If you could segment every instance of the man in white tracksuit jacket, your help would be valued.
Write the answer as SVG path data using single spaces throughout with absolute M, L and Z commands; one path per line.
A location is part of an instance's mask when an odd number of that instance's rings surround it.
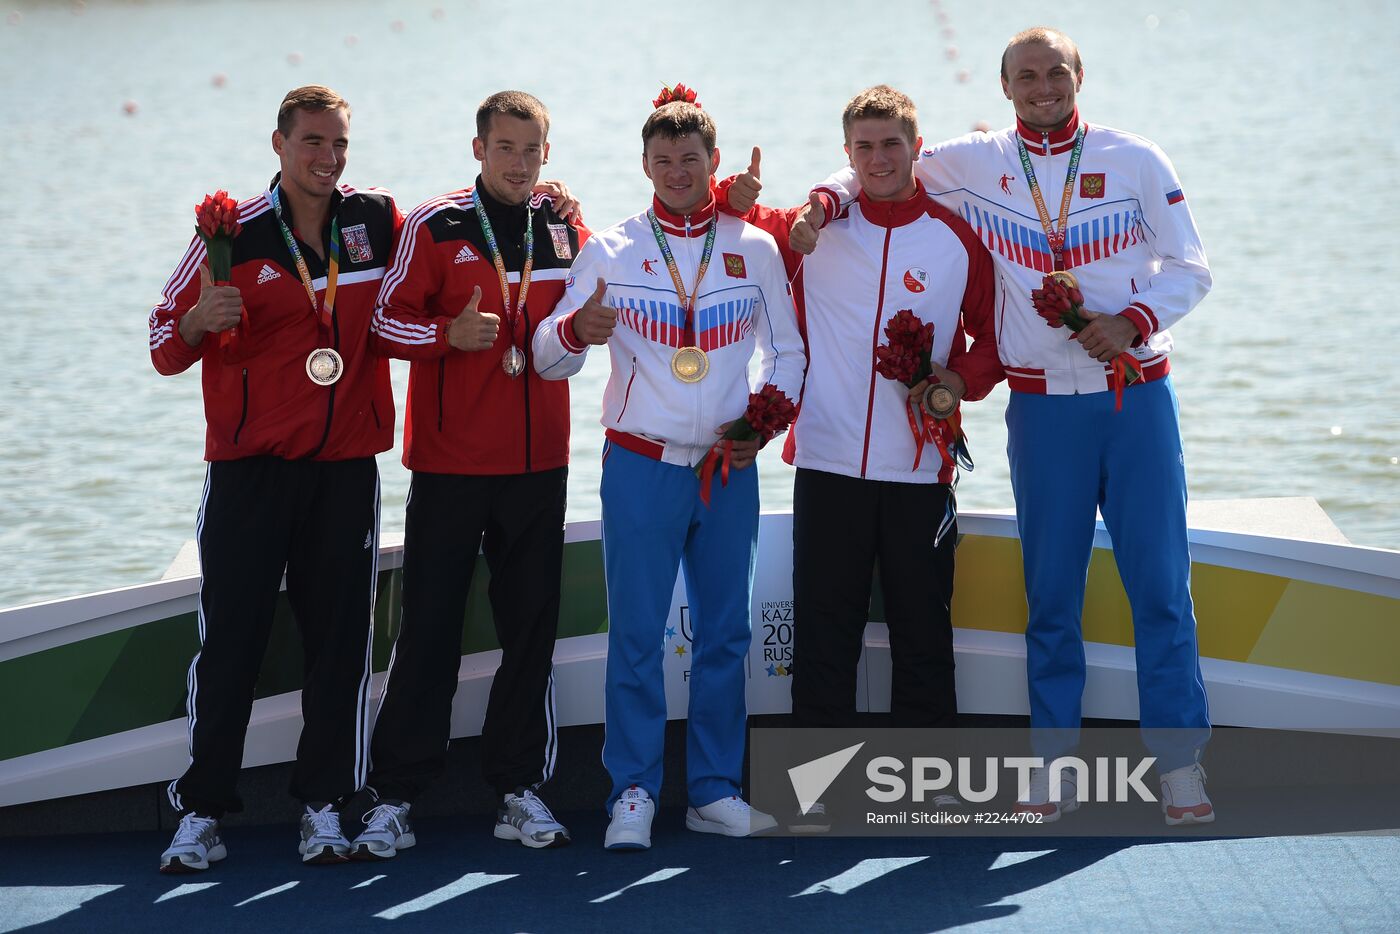
M 936 200 L 964 217 L 992 252 L 998 275 L 996 330 L 1011 392 L 1007 413 L 1008 448 L 1028 597 L 1027 666 L 1031 719 L 1038 754 L 1048 759 L 1070 750 L 1077 741 L 1085 674 L 1081 618 L 1097 508 L 1102 512 L 1133 613 L 1141 725 L 1162 776 L 1163 809 L 1168 823 L 1207 822 L 1215 818 L 1197 759 L 1210 733 L 1207 702 L 1199 665 L 1186 533 L 1186 479 L 1176 400 L 1168 375 L 1172 339 L 1167 329 L 1200 302 L 1212 284 L 1205 253 L 1173 166 L 1157 146 L 1137 135 L 1083 122 L 1075 104 L 1084 69 L 1072 39 L 1041 26 L 1013 36 L 1002 58 L 1002 85 L 1018 116 L 1014 127 L 960 137 L 923 152 L 915 172 Z M 1054 269 L 1072 270 L 1086 299 L 1091 324 L 1072 341 L 1036 314 L 1029 293 Z M 1020 806 L 1052 821 L 1078 804 L 1059 806 L 1072 784 L 1049 796 L 1044 770 L 1039 770 Z M 853 174 L 845 169 L 816 189 L 828 217 L 854 195 Z M 1120 412 L 1111 360 L 1124 350 L 1133 356 L 1144 378 L 1123 392 Z M 801 223 L 793 231 L 798 242 L 812 230 Z
M 952 485 L 957 467 L 955 448 L 928 441 L 925 424 L 912 410 L 909 388 L 877 371 L 877 353 L 895 316 L 908 315 L 934 330 L 930 361 L 936 377 L 961 401 L 981 400 L 1003 377 L 993 326 L 994 271 L 989 252 L 966 221 L 930 198 L 912 171 L 920 146 L 916 107 L 908 96 L 883 84 L 863 91 L 848 103 L 842 116 L 845 146 L 863 191 L 841 208 L 807 259 L 785 250 L 809 365 L 800 414 L 788 437 L 783 457 L 797 468 L 793 497 L 795 626 L 792 691 L 794 722 L 807 728 L 855 726 L 857 719 L 857 671 L 869 613 L 873 571 L 878 561 L 891 647 L 891 721 L 895 726 L 948 728 L 958 725 L 951 609 L 957 527 Z M 805 207 L 786 211 L 756 206 L 744 216 L 768 230 L 786 247 L 791 225 Z M 795 831 L 827 830 L 825 807 L 801 812 L 788 825 Z
M 604 394 L 602 420 L 606 433 L 601 491 L 609 618 L 604 762 L 614 782 L 608 801 L 612 816 L 604 844 L 611 849 L 646 848 L 661 780 L 666 712 L 663 676 L 664 631 L 678 565 L 684 569 L 693 630 L 687 748 L 688 828 L 740 837 L 773 826 L 772 818 L 752 811 L 739 795 L 745 739 L 745 661 L 751 640 L 750 605 L 758 526 L 757 442 L 734 442 L 730 468 L 713 476 L 706 506 L 694 468 L 716 444 L 722 428 L 745 413 L 750 391 L 747 369 L 756 344 L 760 357 L 753 388 L 772 383 L 795 403 L 801 390 L 805 360 L 777 244 L 772 236 L 742 220 L 716 214 L 710 182 L 720 159 L 709 114 L 683 99 L 658 106 L 643 128 L 643 165 L 657 192 L 650 210 L 595 234 L 578 254 L 562 301 L 534 335 L 534 365 L 545 379 L 565 378 L 581 370 L 588 346 L 606 343 L 613 368 Z

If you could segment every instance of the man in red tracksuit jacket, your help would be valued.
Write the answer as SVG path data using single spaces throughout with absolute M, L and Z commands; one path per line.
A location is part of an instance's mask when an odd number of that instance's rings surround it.
M 369 352 L 369 321 L 402 219 L 389 192 L 337 184 L 345 165 L 350 113 L 347 103 L 328 87 L 308 86 L 287 93 L 272 140 L 282 166 L 266 192 L 239 205 L 241 232 L 233 241 L 231 284 L 211 284 L 203 242 L 193 240 L 150 316 L 150 352 L 157 371 L 172 376 L 201 361 L 209 465 L 197 532 L 202 574 L 198 617 L 201 646 L 188 672 L 188 701 L 191 764 L 167 792 L 182 817 L 171 846 L 161 857 L 162 872 L 200 871 L 226 854 L 217 823 L 224 813 L 242 809 L 235 789 L 259 668 L 265 654 L 283 574 L 306 656 L 302 729 L 290 791 L 304 803 L 299 849 L 305 862 L 341 862 L 350 850 L 339 825 L 338 806 L 364 785 L 368 770 L 370 652 L 378 558 L 379 480 L 374 455 L 392 446 L 394 413 L 387 360 Z
M 495 836 L 536 848 L 568 844 L 570 836 L 535 792 L 552 776 L 556 746 L 552 662 L 559 610 L 569 433 L 568 384 L 541 380 L 530 363 L 532 331 L 554 310 L 586 230 L 560 216 L 552 199 L 532 192 L 548 154 L 548 112 L 536 98 L 517 90 L 493 94 L 478 108 L 474 155 L 483 165 L 475 186 L 429 200 L 410 214 L 397 260 L 385 280 L 372 326 L 373 345 L 387 355 L 411 361 L 404 462 L 413 472 L 406 517 L 402 625 L 395 643 L 372 745 L 371 784 L 379 798 L 354 842 L 357 858 L 387 858 L 416 842 L 408 821 L 409 807 L 445 764 L 467 597 L 478 550 L 483 550 L 492 575 L 489 593 L 502 659 L 491 688 L 482 734 L 483 772 L 499 798 Z

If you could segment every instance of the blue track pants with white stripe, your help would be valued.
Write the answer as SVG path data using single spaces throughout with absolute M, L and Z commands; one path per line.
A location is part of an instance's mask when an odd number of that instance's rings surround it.
M 671 600 L 678 567 L 683 568 L 692 630 L 687 737 L 687 786 L 690 804 L 700 807 L 739 792 L 745 743 L 746 711 L 746 658 L 751 639 L 750 607 L 758 528 L 757 466 L 731 471 L 727 487 L 715 475 L 709 509 L 698 500 L 699 481 L 690 467 L 663 463 L 609 443 L 605 448 L 601 488 L 604 554 L 609 613 L 605 698 L 606 736 L 602 759 L 612 778 L 609 807 L 629 785 L 637 785 L 659 800 L 666 716 L 663 664 L 666 631 Z
M 1116 564 L 1132 610 L 1141 727 L 1162 772 L 1192 762 L 1209 735 L 1207 700 L 1199 665 L 1195 618 L 1189 586 L 1190 561 L 1186 520 L 1186 480 L 1176 398 L 1168 378 L 1127 388 L 1119 412 L 1112 391 L 1078 395 L 1037 395 L 1012 391 L 1007 411 L 1008 451 L 1022 550 L 1029 615 L 1026 634 L 1029 699 L 1038 755 L 1058 755 L 1076 742 L 1085 680 L 1085 661 L 1081 624 L 1086 580 L 1098 507 L 1112 541 Z

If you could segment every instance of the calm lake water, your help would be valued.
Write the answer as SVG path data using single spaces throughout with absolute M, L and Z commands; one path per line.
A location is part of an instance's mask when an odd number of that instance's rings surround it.
M 1010 33 L 1043 20 L 1043 2 L 742 3 L 717 0 L 700 7 L 635 2 L 514 3 L 252 2 L 0 2 L 0 543 L 6 556 L 0 607 L 158 578 L 192 530 L 204 474 L 198 371 L 163 379 L 149 365 L 145 318 L 189 239 L 194 203 L 219 186 L 245 198 L 260 191 L 277 167 L 268 142 L 282 93 L 300 83 L 329 83 L 355 106 L 347 183 L 390 187 L 405 207 L 473 181 L 474 106 L 491 91 L 516 86 L 538 94 L 552 110 L 550 175 L 564 178 L 585 201 L 588 224 L 601 228 L 646 206 L 650 189 L 639 168 L 639 128 L 662 81 L 693 84 L 718 122 L 724 174 L 744 169 L 752 145 L 762 145 L 765 201 L 790 205 L 843 161 L 839 116 L 846 99 L 868 85 L 887 81 L 915 97 L 929 142 L 1012 119 L 996 78 L 999 54 Z M 1057 24 L 1079 40 L 1087 73 L 1080 104 L 1086 120 L 1132 130 L 1158 141 L 1173 159 L 1207 245 L 1217 286 L 1177 329 L 1174 361 L 1193 497 L 1314 496 L 1353 542 L 1400 549 L 1400 372 L 1394 364 L 1397 165 L 1400 133 L 1392 71 L 1400 52 L 1400 6 L 1382 2 L 1067 1 L 1056 6 Z M 570 519 L 595 518 L 601 429 L 596 423 L 607 358 L 598 353 L 575 383 Z M 965 417 L 978 466 L 958 490 L 964 509 L 1009 507 L 1002 388 Z M 397 449 L 382 456 L 385 531 L 400 531 L 408 478 Z M 761 459 L 765 510 L 789 507 L 792 472 L 769 450 Z M 395 364 L 401 400 L 407 366 Z

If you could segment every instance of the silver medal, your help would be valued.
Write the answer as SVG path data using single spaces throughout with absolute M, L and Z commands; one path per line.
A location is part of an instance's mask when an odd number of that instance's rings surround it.
M 343 360 L 336 350 L 329 348 L 318 348 L 308 355 L 305 366 L 308 377 L 315 383 L 322 386 L 329 386 L 337 382 L 343 372 Z
M 502 357 L 501 365 L 505 373 L 512 378 L 518 377 L 525 370 L 526 360 L 523 351 L 512 344 Z

